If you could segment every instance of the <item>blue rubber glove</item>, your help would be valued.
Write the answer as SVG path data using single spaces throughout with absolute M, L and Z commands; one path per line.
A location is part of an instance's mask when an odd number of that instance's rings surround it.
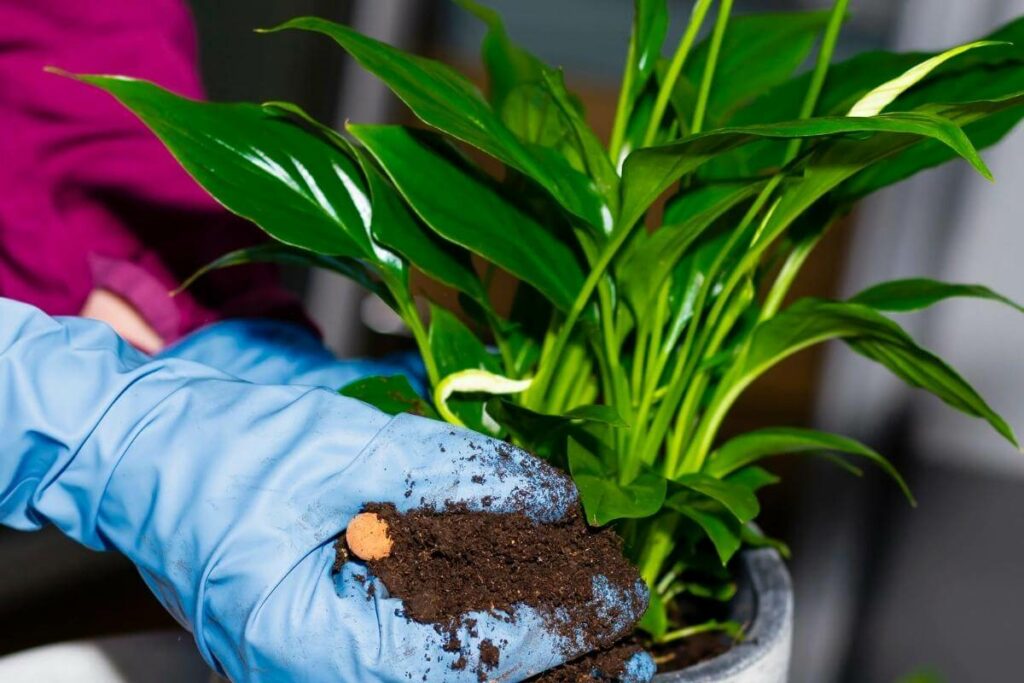
M 286 384 L 318 386 L 337 390 L 358 379 L 376 375 L 405 375 L 416 390 L 422 393 L 425 389 L 425 371 L 418 355 L 407 353 L 394 354 L 378 360 L 348 359 L 340 360 L 334 357 L 312 330 L 293 323 L 262 319 L 233 319 L 212 324 L 193 333 L 159 353 L 157 358 L 180 358 L 199 362 L 245 380 L 260 384 Z
M 499 667 L 485 672 L 491 680 L 517 681 L 558 664 L 577 653 L 579 646 L 549 632 L 532 609 L 521 607 L 511 621 L 481 613 L 475 634 L 461 633 L 464 652 L 444 652 L 442 638 L 432 626 L 413 623 L 401 616 L 401 604 L 377 584 L 373 595 L 353 574 L 365 571 L 351 562 L 332 576 L 333 540 L 366 502 L 390 502 L 401 510 L 427 505 L 439 509 L 451 500 L 479 510 L 486 495 L 492 512 L 526 508 L 539 521 L 554 521 L 576 504 L 576 491 L 539 460 L 468 431 L 412 416 L 389 417 L 364 404 L 320 388 L 250 384 L 196 362 L 174 358 L 152 360 L 128 346 L 104 324 L 76 318 L 54 320 L 28 306 L 0 298 L 0 522 L 24 530 L 51 523 L 92 548 L 120 550 L 134 562 L 157 597 L 193 635 L 206 662 L 235 681 L 476 681 L 480 641 L 504 642 Z M 643 655 L 631 663 L 633 681 L 650 680 L 654 664 Z M 609 591 L 602 596 L 606 608 L 620 613 L 625 596 Z M 639 614 L 620 614 L 624 634 Z M 470 661 L 465 670 L 450 669 L 462 654 Z

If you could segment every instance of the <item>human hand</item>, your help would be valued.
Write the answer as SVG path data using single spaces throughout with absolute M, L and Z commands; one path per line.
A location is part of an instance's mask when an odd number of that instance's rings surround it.
M 50 522 L 92 548 L 119 550 L 135 562 L 148 585 L 174 616 L 194 633 L 199 650 L 210 664 L 236 681 L 319 681 L 476 680 L 481 640 L 504 641 L 499 666 L 483 669 L 490 680 L 519 680 L 580 654 L 584 647 L 550 631 L 530 607 L 516 608 L 513 620 L 482 613 L 475 634 L 465 634 L 469 665 L 462 670 L 449 668 L 462 653 L 446 652 L 435 628 L 407 620 L 383 590 L 369 598 L 353 564 L 332 575 L 333 540 L 366 502 L 390 502 L 403 511 L 419 505 L 439 509 L 451 501 L 494 512 L 525 511 L 541 522 L 557 521 L 577 504 L 575 489 L 551 468 L 523 452 L 465 430 L 411 416 L 389 417 L 362 403 L 316 388 L 251 384 L 182 358 L 151 360 L 129 347 L 104 325 L 79 319 L 55 321 L 28 307 L 0 299 L 0 388 L 19 399 L 6 403 L 0 450 L 9 456 L 0 463 L 0 521 L 25 530 Z M 625 635 L 640 615 L 636 596 L 608 590 L 597 597 Z M 633 664 L 635 680 L 647 680 L 654 669 L 644 655 Z
M 337 359 L 311 329 L 292 323 L 267 319 L 232 319 L 211 324 L 194 332 L 160 352 L 156 358 L 177 358 L 199 362 L 244 380 L 260 384 L 287 384 L 323 387 L 336 390 L 356 380 L 375 375 L 405 375 L 416 389 L 422 391 L 424 382 L 424 369 L 418 357 L 413 354 L 395 354 L 379 359 Z

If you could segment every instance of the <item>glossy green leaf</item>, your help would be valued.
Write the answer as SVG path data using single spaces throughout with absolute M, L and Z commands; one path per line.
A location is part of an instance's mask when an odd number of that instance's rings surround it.
M 899 76 L 880 85 L 870 91 L 854 104 L 847 115 L 855 117 L 869 117 L 878 115 L 891 104 L 902 94 L 916 85 L 944 63 L 970 50 L 1004 44 L 992 41 L 978 41 L 953 48 L 919 63 Z
M 669 14 L 666 0 L 634 0 L 633 48 L 626 68 L 633 71 L 631 99 L 635 100 L 654 72 L 667 32 L 669 20 Z
M 478 337 L 450 311 L 431 303 L 431 316 L 428 334 L 428 344 L 438 369 L 439 376 L 443 378 L 464 370 L 485 370 L 492 373 L 500 373 L 500 365 Z M 452 397 L 447 403 L 447 407 L 461 423 L 483 433 L 491 433 L 484 409 L 484 400 L 470 396 Z
M 610 229 L 612 224 L 612 214 L 617 211 L 619 177 L 612 165 L 604 146 L 576 108 L 565 85 L 563 72 L 546 70 L 543 75 L 543 82 L 568 124 L 587 172 L 594 180 L 599 190 L 610 206 L 610 212 L 601 227 Z
M 632 225 L 664 191 L 681 178 L 717 156 L 758 139 L 771 138 L 785 139 L 824 138 L 836 136 L 876 134 L 869 142 L 846 143 L 860 152 L 851 161 L 842 156 L 842 161 L 856 169 L 846 174 L 843 180 L 869 163 L 862 160 L 898 151 L 894 138 L 929 138 L 938 140 L 965 158 L 985 177 L 992 176 L 964 132 L 953 121 L 930 112 L 908 112 L 867 118 L 833 117 L 791 121 L 772 124 L 725 128 L 694 136 L 679 142 L 638 150 L 627 158 L 623 173 L 623 204 L 621 225 Z M 864 149 L 874 150 L 882 148 L 870 156 Z
M 477 394 L 490 396 L 497 395 L 517 394 L 526 391 L 532 383 L 532 379 L 512 379 L 499 374 L 479 369 L 465 369 L 444 376 L 433 391 L 434 404 L 442 417 L 447 421 L 460 426 L 466 426 L 455 412 L 449 407 L 449 400 L 453 394 Z M 484 408 L 482 422 L 488 433 L 497 434 L 501 428 L 487 413 Z
M 545 66 L 539 59 L 512 41 L 508 35 L 501 17 L 496 11 L 473 0 L 453 0 L 459 5 L 482 21 L 489 28 L 481 46 L 481 55 L 489 77 L 490 85 L 489 97 L 496 111 L 501 112 L 504 104 L 511 91 L 525 83 L 539 83 Z
M 373 406 L 390 415 L 406 413 L 437 419 L 438 415 L 427 401 L 418 395 L 404 375 L 365 377 L 347 385 L 339 390 L 342 395 L 357 399 Z
M 548 191 L 569 212 L 596 226 L 601 226 L 602 203 L 591 181 L 573 169 L 562 158 L 546 155 L 540 158 L 505 125 L 472 83 L 459 73 L 440 62 L 409 54 L 359 33 L 349 27 L 314 17 L 303 17 L 291 20 L 268 31 L 298 29 L 316 32 L 329 36 L 348 52 L 368 71 L 380 78 L 425 123 L 480 149 L 530 177 Z
M 353 126 L 349 129 L 372 153 L 413 209 L 425 223 L 441 236 L 495 263 L 536 288 L 558 307 L 566 309 L 571 305 L 583 283 L 582 271 L 572 251 L 527 214 L 505 199 L 491 182 L 441 141 L 424 133 L 396 126 Z
M 1024 19 L 1018 19 L 986 36 L 982 39 L 1005 44 L 966 54 L 940 67 L 912 90 L 901 95 L 896 104 L 900 110 L 909 110 L 924 103 L 969 101 L 1007 96 L 1022 89 L 1011 76 L 1024 64 Z M 819 114 L 845 114 L 861 98 L 880 83 L 893 79 L 939 53 L 871 51 L 856 55 L 845 61 L 832 65 L 816 109 Z M 797 115 L 803 97 L 809 86 L 810 74 L 804 73 L 775 88 L 738 112 L 733 124 L 766 123 L 791 119 Z M 979 75 L 982 83 L 974 82 Z
M 985 419 L 999 433 L 1016 446 L 1017 441 L 1010 427 L 959 374 L 934 354 L 918 346 L 900 326 L 867 306 L 814 299 L 803 299 L 757 327 L 752 335 L 748 349 L 735 369 L 734 382 L 727 390 L 735 396 L 766 370 L 797 351 L 830 339 L 843 339 L 856 351 L 884 365 L 907 383 L 925 389 L 955 408 L 967 414 Z
M 377 241 L 399 253 L 409 262 L 428 275 L 466 294 L 486 310 L 490 310 L 490 302 L 484 287 L 474 271 L 467 253 L 427 232 L 412 213 L 399 194 L 363 150 L 359 150 L 357 154 L 373 198 L 373 216 L 371 228 L 374 237 Z
M 589 523 L 595 526 L 601 526 L 615 520 L 648 517 L 660 509 L 665 499 L 667 484 L 664 478 L 652 472 L 644 471 L 628 486 L 620 485 L 615 474 L 607 469 L 604 461 L 571 436 L 568 442 L 568 459 L 571 474 L 576 485 Z
M 726 122 L 734 111 L 790 77 L 805 62 L 829 19 L 829 11 L 814 12 L 756 13 L 736 16 L 731 19 L 725 33 L 716 67 L 716 79 L 708 103 L 707 115 L 711 122 Z M 688 83 L 698 83 L 707 61 L 709 41 L 705 40 L 696 47 L 685 71 Z M 694 90 L 693 102 L 687 101 L 682 104 L 691 112 L 696 96 Z
M 680 485 L 690 491 L 677 494 L 673 494 L 673 498 L 684 502 L 693 497 L 691 491 L 700 494 L 720 503 L 734 515 L 742 523 L 749 522 L 759 514 L 760 507 L 756 497 L 749 488 L 722 480 L 706 474 L 690 474 L 675 478 L 674 483 Z
M 895 312 L 908 312 L 922 309 L 951 298 L 970 298 L 985 299 L 1005 304 L 1023 313 L 1024 307 L 1017 303 L 985 286 L 973 284 L 946 283 L 924 278 L 913 278 L 886 282 L 869 288 L 852 297 L 849 301 L 871 307 L 879 310 Z
M 685 501 L 669 498 L 665 504 L 683 515 L 695 523 L 711 541 L 722 565 L 726 565 L 740 548 L 742 543 L 742 525 L 735 516 L 722 505 L 709 499 Z
M 257 105 L 207 103 L 180 97 L 146 81 L 106 76 L 75 76 L 80 80 L 106 90 L 137 115 L 163 142 L 192 177 L 229 210 L 252 221 L 281 242 L 325 254 L 358 257 L 373 256 L 366 230 L 369 204 L 356 163 L 327 140 Z
M 1017 20 L 987 36 L 985 40 L 1004 44 L 969 52 L 937 68 L 933 73 L 897 99 L 891 108 L 905 111 L 936 102 L 950 103 L 1000 99 L 1024 90 L 1024 20 Z M 878 51 L 857 55 L 846 61 L 831 66 L 817 109 L 818 114 L 845 114 L 862 97 L 881 82 L 895 78 L 934 55 L 926 53 L 893 53 Z M 730 124 L 744 125 L 788 120 L 796 116 L 809 83 L 809 73 L 786 82 L 739 111 Z M 860 197 L 921 170 L 949 160 L 956 155 L 940 143 L 922 142 L 872 171 L 870 176 L 880 176 L 873 182 L 855 181 L 861 186 L 852 198 Z M 757 169 L 779 166 L 787 146 L 777 143 L 759 143 L 730 155 L 731 164 L 720 171 L 727 177 L 751 174 Z M 988 123 L 967 127 L 969 136 L 979 150 L 1003 137 L 1019 118 L 1004 113 Z M 719 167 L 724 158 L 714 162 Z
M 449 310 L 432 304 L 429 331 L 429 345 L 437 365 L 440 376 L 446 376 L 462 370 L 477 369 L 498 373 L 500 368 L 496 360 L 477 336 Z
M 770 244 L 822 197 L 865 169 L 889 166 L 892 162 L 879 164 L 918 144 L 921 138 L 910 135 L 884 133 L 863 141 L 840 140 L 825 144 L 808 159 L 803 176 L 789 185 L 761 232 L 761 245 Z M 936 116 L 955 128 L 1010 110 L 1020 111 L 1024 102 L 1024 94 L 991 101 L 982 101 L 951 105 L 930 105 L 913 115 Z M 966 147 L 958 149 L 957 153 L 967 159 L 986 176 L 991 177 L 970 142 L 964 137 L 960 142 L 966 142 Z M 861 119 L 850 118 L 855 121 L 875 121 L 898 114 Z
M 770 456 L 785 454 L 831 452 L 853 455 L 865 458 L 875 464 L 893 478 L 910 502 L 914 505 L 914 499 L 906 483 L 899 473 L 885 457 L 858 441 L 838 435 L 811 429 L 777 427 L 756 430 L 732 438 L 711 454 L 704 468 L 704 472 L 711 477 L 724 477 L 747 470 L 750 465 Z
M 736 485 L 742 486 L 756 493 L 756 492 L 765 487 L 777 484 L 781 481 L 780 477 L 761 467 L 753 465 L 742 468 L 725 476 L 723 480 Z
M 354 281 L 381 298 L 390 305 L 393 305 L 393 297 L 380 281 L 375 279 L 364 264 L 354 259 L 324 255 L 278 243 L 270 243 L 240 249 L 224 255 L 203 267 L 186 279 L 175 293 L 185 290 L 197 280 L 210 272 L 218 269 L 254 263 L 273 263 L 323 269 L 338 273 Z

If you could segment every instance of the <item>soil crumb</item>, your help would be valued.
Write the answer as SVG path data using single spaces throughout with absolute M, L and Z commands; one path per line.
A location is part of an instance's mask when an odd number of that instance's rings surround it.
M 628 661 L 641 650 L 640 644 L 628 640 L 605 649 L 599 650 L 535 677 L 528 679 L 528 683 L 600 683 L 620 680 Z
M 709 632 L 700 634 L 674 642 L 666 646 L 660 646 L 652 652 L 658 667 L 658 672 L 663 673 L 681 670 L 707 660 L 712 659 L 730 650 L 736 644 L 730 637 L 721 633 Z
M 489 671 L 500 665 L 502 644 L 483 640 L 475 654 L 464 649 L 457 634 L 464 629 L 474 636 L 475 622 L 466 613 L 483 610 L 509 618 L 518 603 L 533 607 L 551 631 L 565 638 L 567 651 L 597 650 L 602 667 L 621 673 L 623 664 L 637 650 L 612 646 L 631 624 L 623 624 L 623 611 L 605 609 L 597 594 L 610 588 L 627 595 L 629 613 L 641 615 L 646 607 L 645 598 L 634 591 L 640 576 L 623 556 L 620 538 L 610 529 L 590 529 L 577 509 L 557 524 L 540 524 L 522 513 L 475 512 L 453 504 L 442 513 L 426 508 L 400 514 L 391 504 L 369 504 L 363 510 L 376 513 L 387 522 L 394 549 L 388 557 L 366 563 L 373 574 L 383 582 L 391 596 L 403 600 L 405 616 L 415 621 L 433 625 L 445 639 L 447 650 L 461 653 L 457 665 L 461 669 L 476 661 L 479 681 L 489 680 Z M 582 678 L 570 672 L 563 677 L 535 679 L 544 682 L 615 680 L 611 678 Z M 338 543 L 338 568 L 347 558 L 343 537 Z M 581 666 L 594 670 L 594 665 L 574 663 L 561 668 Z M 617 666 L 611 659 L 620 656 Z

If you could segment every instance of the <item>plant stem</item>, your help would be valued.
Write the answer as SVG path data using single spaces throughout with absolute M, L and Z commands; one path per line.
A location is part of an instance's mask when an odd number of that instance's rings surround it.
M 712 4 L 712 0 L 697 0 L 693 8 L 689 22 L 670 64 L 664 80 L 661 84 L 643 140 L 642 146 L 646 147 L 653 144 L 671 98 L 672 93 L 684 66 L 687 58 L 703 23 L 708 10 Z
M 404 292 L 399 295 L 395 295 L 400 315 L 405 323 L 411 330 L 424 363 L 430 386 L 436 386 L 440 381 L 439 372 L 429 344 L 429 337 L 417 310 L 414 300 Z
M 702 633 L 714 631 L 723 631 L 728 633 L 733 636 L 739 632 L 739 625 L 735 622 L 726 622 L 711 621 L 704 623 L 671 631 L 658 638 L 657 642 L 661 644 L 683 639 Z
M 635 78 L 634 62 L 637 48 L 636 41 L 636 18 L 634 18 L 634 27 L 631 33 L 622 83 L 619 94 L 613 128 L 609 144 L 609 155 L 613 165 L 618 166 L 618 158 L 621 151 L 629 118 L 633 108 L 633 85 Z
M 805 119 L 813 116 L 824 85 L 841 28 L 848 6 L 849 0 L 835 0 L 824 35 L 810 83 L 800 110 L 798 118 Z M 795 158 L 799 152 L 802 142 L 799 138 L 790 141 L 787 151 L 786 163 Z
M 691 128 L 691 134 L 696 135 L 703 130 L 707 107 L 719 55 L 722 43 L 732 10 L 733 0 L 720 0 L 719 11 L 713 31 L 707 60 L 701 82 Z
M 763 321 L 773 317 L 780 307 L 793 282 L 801 269 L 807 258 L 819 241 L 823 232 L 797 244 L 787 257 L 774 282 L 767 296 L 758 320 Z

